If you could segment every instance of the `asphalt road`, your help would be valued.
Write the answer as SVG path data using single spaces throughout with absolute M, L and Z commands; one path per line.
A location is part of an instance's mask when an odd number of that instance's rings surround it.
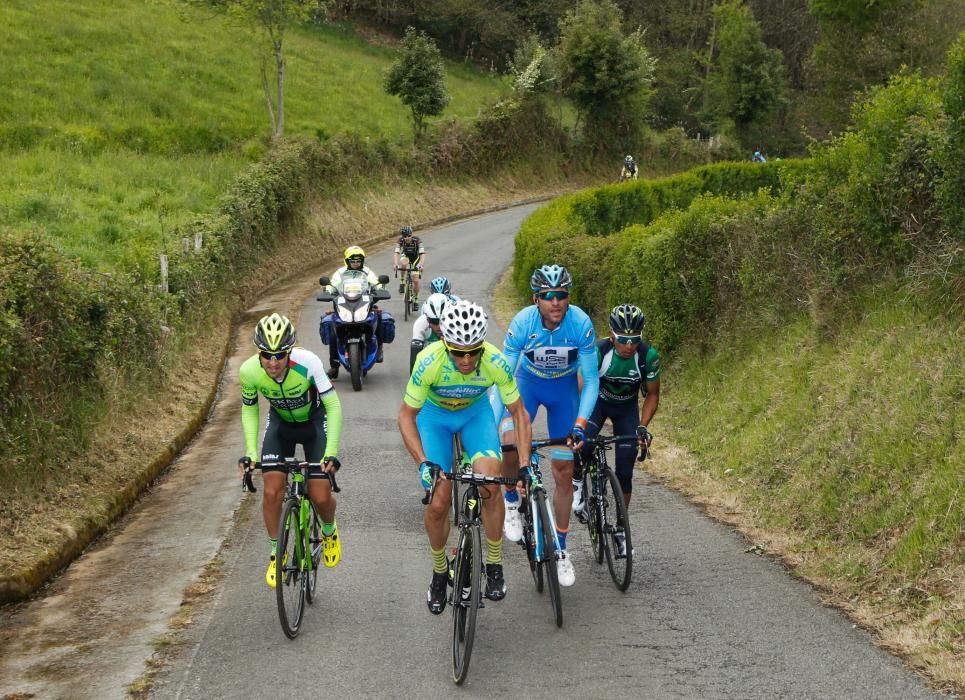
M 401 303 L 396 298 L 383 305 L 398 318 L 398 336 L 358 393 L 352 391 L 346 373 L 336 382 L 344 412 L 338 517 L 343 546 L 342 564 L 319 574 L 320 601 L 308 609 L 299 638 L 290 642 L 279 627 L 273 592 L 263 582 L 268 550 L 257 494 L 251 508 L 238 510 L 238 492 L 218 487 L 233 476 L 233 462 L 242 451 L 237 395 L 237 366 L 252 351 L 245 334 L 228 366 L 222 397 L 209 424 L 157 490 L 139 506 L 116 536 L 81 559 L 55 587 L 51 596 L 5 616 L 6 640 L 0 665 L 0 693 L 33 692 L 39 697 L 122 698 L 124 687 L 141 669 L 182 591 L 225 538 L 223 582 L 186 632 L 181 650 L 157 678 L 152 698 L 381 697 L 581 697 L 858 698 L 920 698 L 937 696 L 895 658 L 874 647 L 869 636 L 836 610 L 824 608 L 810 587 L 790 577 L 778 562 L 746 553 L 747 542 L 729 528 L 710 520 L 678 495 L 637 474 L 631 512 L 636 553 L 634 580 L 626 594 L 615 590 L 604 567 L 592 561 L 585 532 L 575 522 L 568 543 L 576 568 L 576 585 L 563 591 L 564 626 L 556 629 L 546 596 L 535 593 L 522 550 L 507 543 L 504 552 L 509 595 L 480 611 L 469 679 L 461 689 L 452 685 L 449 666 L 450 616 L 431 616 L 424 605 L 430 570 L 416 467 L 403 447 L 395 423 L 406 377 L 410 326 L 402 322 Z M 460 296 L 483 303 L 513 255 L 513 236 L 530 206 L 464 221 L 422 234 L 428 249 L 427 277 L 445 273 Z M 300 343 L 326 357 L 316 334 L 321 303 L 306 295 L 297 315 Z M 288 298 L 298 286 L 277 289 L 251 312 L 254 317 Z M 376 273 L 389 271 L 392 252 L 384 250 L 367 258 Z M 71 638 L 77 628 L 97 630 L 93 637 Z M 489 339 L 502 342 L 495 327 Z

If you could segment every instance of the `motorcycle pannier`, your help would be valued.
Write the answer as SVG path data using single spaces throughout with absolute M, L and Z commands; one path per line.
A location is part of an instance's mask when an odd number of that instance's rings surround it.
M 380 332 L 382 342 L 388 344 L 393 342 L 395 337 L 396 332 L 395 319 L 391 314 L 383 310 L 381 314 Z

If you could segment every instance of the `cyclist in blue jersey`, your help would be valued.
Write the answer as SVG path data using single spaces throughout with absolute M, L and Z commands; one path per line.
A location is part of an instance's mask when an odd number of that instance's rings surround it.
M 595 332 L 591 320 L 583 310 L 568 303 L 572 277 L 566 268 L 555 264 L 539 267 L 532 275 L 530 281 L 534 304 L 520 311 L 511 322 L 505 338 L 503 353 L 513 369 L 530 420 L 534 420 L 541 404 L 546 410 L 550 438 L 568 437 L 571 448 L 553 448 L 551 460 L 555 484 L 553 502 L 559 543 L 562 553 L 557 563 L 560 586 L 571 586 L 575 581 L 575 572 L 565 546 L 573 496 L 572 480 L 574 464 L 574 452 L 583 446 L 587 421 L 593 411 L 599 390 L 599 375 L 596 357 Z M 518 493 L 511 487 L 505 491 L 506 510 L 504 527 L 507 539 L 517 541 L 523 536 Z M 504 443 L 516 443 L 512 420 L 506 416 L 500 425 Z M 504 457 L 504 475 L 514 475 L 518 466 L 511 452 Z M 499 415 L 505 415 L 496 404 L 493 396 L 493 406 Z M 578 384 L 578 371 L 583 379 L 582 390 Z
M 529 463 L 531 434 L 530 425 L 509 365 L 495 346 L 485 342 L 487 319 L 481 307 L 465 300 L 447 305 L 440 317 L 442 341 L 433 343 L 420 352 L 408 383 L 398 418 L 398 425 L 407 449 L 420 468 L 422 487 L 429 489 L 432 465 L 438 465 L 448 472 L 452 469 L 454 436 L 458 433 L 465 453 L 469 455 L 474 472 L 497 476 L 501 470 L 499 439 L 496 422 L 485 397 L 490 387 L 496 387 L 499 399 L 518 422 L 522 443 L 519 452 L 524 465 Z M 451 484 L 444 480 L 437 483 L 435 496 L 424 512 L 424 524 L 429 540 L 433 572 L 426 599 L 430 613 L 443 613 L 447 599 L 448 564 L 445 553 L 450 523 Z M 486 546 L 485 563 L 486 581 L 485 596 L 491 600 L 502 600 L 507 591 L 502 566 L 502 543 L 503 501 L 496 488 L 480 487 Z

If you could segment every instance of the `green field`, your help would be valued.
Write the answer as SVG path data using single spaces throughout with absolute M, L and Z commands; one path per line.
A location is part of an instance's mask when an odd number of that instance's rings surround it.
M 93 267 L 138 270 L 174 232 L 175 226 L 210 208 L 231 178 L 262 153 L 270 127 L 259 77 L 263 45 L 252 30 L 215 13 L 189 9 L 176 2 L 84 0 L 80 2 L 9 0 L 0 5 L 0 79 L 5 97 L 0 102 L 0 148 L 5 166 L 0 173 L 0 227 L 46 229 L 66 253 Z M 392 49 L 368 45 L 341 27 L 313 26 L 292 30 L 286 37 L 285 135 L 328 136 L 343 131 L 404 146 L 411 138 L 407 110 L 381 89 L 382 75 L 394 57 Z M 453 97 L 445 117 L 471 118 L 503 89 L 498 79 L 475 72 L 462 64 L 449 64 L 449 87 Z

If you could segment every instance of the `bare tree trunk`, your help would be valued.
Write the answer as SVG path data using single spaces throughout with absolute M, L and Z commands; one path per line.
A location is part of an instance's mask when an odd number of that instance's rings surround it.
M 712 22 L 711 31 L 709 39 L 709 45 L 705 75 L 703 94 L 703 98 L 702 111 L 706 112 L 709 96 L 708 92 L 709 84 L 709 79 L 713 63 L 713 57 L 716 34 L 716 14 L 712 10 Z
M 261 72 L 262 76 L 262 84 L 270 119 L 271 134 L 273 135 L 277 133 L 276 121 L 271 92 L 267 75 L 267 63 L 266 59 L 263 59 Z
M 274 50 L 277 74 L 277 106 L 278 114 L 277 127 L 274 134 L 277 137 L 283 136 L 284 126 L 284 79 L 285 63 L 282 51 L 282 42 L 280 36 L 274 43 Z

